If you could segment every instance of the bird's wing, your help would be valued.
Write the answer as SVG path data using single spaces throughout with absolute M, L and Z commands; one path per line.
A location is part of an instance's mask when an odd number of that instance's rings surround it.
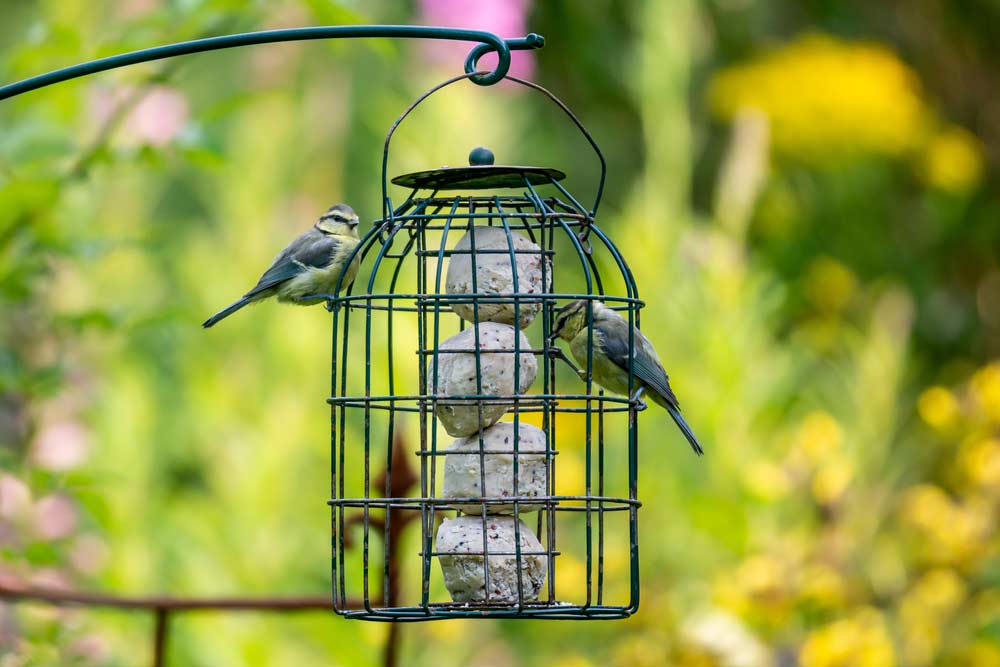
M 246 296 L 253 296 L 282 283 L 312 268 L 324 268 L 328 266 L 340 242 L 336 237 L 311 230 L 298 238 L 277 256 L 272 264 Z
M 632 370 L 637 380 L 659 395 L 672 406 L 678 407 L 678 401 L 669 384 L 667 375 L 661 364 L 657 361 L 655 350 L 650 342 L 640 330 L 634 328 L 634 349 Z M 609 359 L 626 372 L 629 372 L 628 355 L 628 322 L 618 316 L 619 321 L 607 319 L 602 325 L 623 329 L 619 331 L 612 331 L 612 335 L 602 335 L 601 342 Z

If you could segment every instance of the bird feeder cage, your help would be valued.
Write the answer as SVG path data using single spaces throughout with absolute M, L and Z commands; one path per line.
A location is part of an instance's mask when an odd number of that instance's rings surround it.
M 605 394 L 589 379 L 593 358 L 576 374 L 550 337 L 557 309 L 574 300 L 601 301 L 638 326 L 641 303 L 628 265 L 594 218 L 603 187 L 605 163 L 595 142 L 569 108 L 542 87 L 507 76 L 511 80 L 540 92 L 556 103 L 594 148 L 602 168 L 594 204 L 588 210 L 561 182 L 566 174 L 553 168 L 497 165 L 488 149 L 474 149 L 468 166 L 433 169 L 394 177 L 391 182 L 411 190 L 397 206 L 388 197 L 386 172 L 392 133 L 412 110 L 435 91 L 473 76 L 469 74 L 446 81 L 421 96 L 400 116 L 386 137 L 382 168 L 383 214 L 356 249 L 363 261 L 355 283 L 328 298 L 332 319 L 332 526 L 334 607 L 340 615 L 371 620 L 416 621 L 458 617 L 615 618 L 630 616 L 638 607 L 637 400 Z

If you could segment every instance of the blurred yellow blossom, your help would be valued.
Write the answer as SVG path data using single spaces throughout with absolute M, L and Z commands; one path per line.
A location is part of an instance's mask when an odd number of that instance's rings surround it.
M 857 281 L 850 269 L 840 262 L 830 257 L 821 256 L 812 261 L 808 268 L 805 278 L 804 293 L 819 310 L 826 314 L 834 314 L 842 310 L 849 302 L 855 291 Z
M 745 467 L 743 474 L 744 485 L 752 494 L 764 500 L 774 500 L 785 496 L 791 491 L 791 481 L 787 472 L 780 466 L 770 462 L 759 460 L 752 462 Z
M 934 386 L 924 391 L 918 399 L 917 408 L 920 415 L 924 422 L 937 429 L 942 430 L 947 428 L 954 424 L 959 415 L 959 405 L 957 399 L 949 389 L 939 386 Z
M 587 596 L 587 572 L 585 563 L 569 554 L 563 554 L 555 565 L 555 590 L 559 599 L 578 602 L 582 602 Z
M 825 411 L 818 410 L 810 413 L 806 416 L 798 430 L 796 441 L 797 448 L 802 451 L 811 463 L 818 464 L 839 448 L 843 439 L 843 431 L 837 420 Z
M 995 489 L 1000 489 L 1000 439 L 996 438 L 977 439 L 963 446 L 959 459 L 961 467 L 967 478 L 980 486 Z
M 993 362 L 976 372 L 973 376 L 970 384 L 971 394 L 976 403 L 988 419 L 994 422 L 1000 422 L 1000 362 Z
M 941 643 L 941 628 L 945 626 L 967 597 L 967 587 L 961 576 L 954 569 L 940 568 L 929 571 L 923 575 L 902 598 L 899 611 L 903 640 L 903 652 L 906 664 L 919 665 L 930 663 L 939 652 Z
M 874 609 L 866 608 L 849 617 L 829 624 L 809 634 L 799 654 L 801 667 L 892 667 L 895 663 L 893 646 L 886 629 L 882 615 Z
M 955 570 L 947 568 L 938 568 L 925 573 L 904 596 L 901 605 L 901 614 L 905 621 L 908 617 L 915 618 L 930 618 L 940 623 L 947 619 L 966 598 L 967 588 L 962 578 Z
M 695 615 L 685 622 L 681 632 L 684 641 L 680 644 L 684 654 L 688 656 L 697 655 L 706 658 L 713 655 L 716 660 L 709 664 L 717 664 L 727 667 L 765 667 L 773 664 L 774 660 L 764 643 L 737 618 L 722 611 L 714 610 L 710 612 Z M 699 664 L 689 661 L 676 660 L 681 656 L 675 656 L 675 664 Z
M 551 663 L 552 667 L 592 667 L 595 663 L 585 656 L 578 654 L 562 655 Z
M 1000 647 L 996 642 L 984 639 L 980 639 L 972 642 L 959 654 L 958 659 L 955 663 L 955 667 L 1000 667 Z
M 931 137 L 924 148 L 921 173 L 926 181 L 931 185 L 946 191 L 960 193 L 968 190 L 980 182 L 984 166 L 983 148 L 980 140 L 970 132 L 958 126 L 949 126 Z
M 746 618 L 777 627 L 785 623 L 792 608 L 790 565 L 768 554 L 761 554 L 746 559 L 732 572 L 724 574 L 715 582 L 714 597 L 720 606 Z
M 780 152 L 811 163 L 826 164 L 845 154 L 864 152 L 897 156 L 919 145 L 926 133 L 930 114 L 923 100 L 920 84 L 914 72 L 888 47 L 875 43 L 850 42 L 819 34 L 808 34 L 749 62 L 729 67 L 716 74 L 708 87 L 708 103 L 715 116 L 729 120 L 746 107 L 761 111 L 770 119 L 774 146 Z
M 643 634 L 634 634 L 625 637 L 616 643 L 613 664 L 622 667 L 658 667 L 664 664 L 668 647 L 665 642 L 658 641 L 654 636 Z M 714 667 L 714 663 L 693 662 L 684 664 L 696 665 L 708 667 Z
M 854 475 L 854 467 L 852 462 L 844 457 L 838 457 L 833 460 L 823 464 L 817 471 L 812 482 L 812 493 L 817 502 L 824 505 L 836 503 L 846 490 Z
M 932 485 L 920 484 L 907 490 L 902 496 L 901 511 L 903 520 L 918 531 L 923 539 L 923 557 L 932 562 L 964 565 L 974 561 L 983 554 L 988 545 L 983 542 L 993 529 L 993 511 L 989 505 L 981 500 L 971 499 L 960 505 L 952 501 L 944 491 Z
M 986 625 L 992 623 L 995 619 L 1000 618 L 1000 588 L 989 588 L 975 595 L 971 600 L 969 606 L 972 612 L 972 616 L 979 625 Z
M 802 601 L 824 608 L 837 608 L 845 603 L 847 596 L 847 584 L 839 571 L 829 565 L 821 563 L 813 563 L 804 567 L 799 576 L 799 597 Z

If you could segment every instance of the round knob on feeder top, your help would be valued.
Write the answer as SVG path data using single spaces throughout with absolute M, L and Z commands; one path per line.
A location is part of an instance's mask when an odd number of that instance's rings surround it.
M 495 160 L 493 152 L 489 149 L 484 147 L 475 147 L 470 153 L 468 158 L 470 166 L 480 166 L 493 165 Z

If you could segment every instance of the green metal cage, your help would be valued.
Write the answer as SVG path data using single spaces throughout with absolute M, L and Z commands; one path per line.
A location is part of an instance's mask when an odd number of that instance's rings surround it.
M 419 621 L 459 617 L 580 619 L 623 618 L 635 613 L 639 603 L 637 512 L 637 400 L 606 395 L 591 380 L 592 344 L 585 369 L 576 369 L 550 340 L 555 314 L 561 305 L 579 299 L 604 302 L 637 326 L 642 303 L 626 261 L 595 220 L 607 169 L 599 147 L 574 114 L 544 87 L 512 77 L 505 78 L 542 93 L 562 109 L 595 150 L 602 171 L 593 206 L 586 208 L 560 182 L 565 175 L 556 169 L 493 165 L 488 158 L 470 166 L 436 169 L 395 177 L 392 182 L 412 190 L 400 205 L 391 203 L 386 174 L 392 135 L 409 112 L 436 91 L 474 76 L 466 73 L 430 89 L 405 110 L 386 135 L 382 168 L 383 214 L 355 251 L 363 260 L 357 281 L 327 299 L 333 322 L 331 387 L 333 600 L 336 612 L 351 618 L 390 621 Z M 491 304 L 511 306 L 518 327 L 523 309 L 539 311 L 535 322 L 526 329 L 528 347 L 517 334 L 506 354 L 534 356 L 538 369 L 534 390 L 522 391 L 517 360 L 512 393 L 500 395 L 483 390 L 484 343 L 480 340 L 481 308 Z M 445 587 L 440 563 L 456 554 L 439 550 L 434 536 L 443 518 L 461 514 L 480 522 L 481 542 L 461 553 L 465 567 L 482 569 L 482 599 L 454 602 Z M 482 427 L 471 437 L 472 453 L 448 447 L 437 413 L 442 404 L 474 406 L 479 413 L 498 404 L 509 408 L 503 418 L 514 425 L 509 450 L 487 450 Z M 456 395 L 437 390 L 444 338 L 472 326 L 473 347 L 447 353 L 468 353 L 475 358 L 475 391 Z M 442 495 L 442 471 L 451 456 L 473 457 L 482 477 L 479 496 Z M 508 257 L 514 289 L 500 295 L 476 285 L 477 266 L 492 253 Z M 488 456 L 509 455 L 513 466 L 513 494 L 487 494 Z M 464 254 L 472 264 L 472 291 L 449 293 L 442 280 L 445 264 Z M 517 261 L 525 254 L 541 256 L 543 291 L 519 288 Z M 513 516 L 514 547 L 498 548 L 487 539 L 498 523 L 491 508 L 506 507 Z M 520 495 L 526 455 L 544 460 L 544 493 Z M 493 564 L 513 558 L 517 594 L 493 597 Z M 522 450 L 521 423 L 533 424 L 545 434 L 544 450 Z M 503 233 L 506 248 L 478 248 L 475 235 L 490 227 Z M 543 585 L 530 592 L 526 571 L 544 562 Z M 454 313 L 457 306 L 472 306 L 468 323 Z M 526 530 L 536 536 L 539 547 L 525 547 Z M 456 238 L 471 236 L 468 248 L 456 247 Z M 517 235 L 531 241 L 527 250 L 514 242 Z M 399 442 L 419 442 L 417 449 L 401 447 Z M 420 472 L 410 473 L 411 459 Z

